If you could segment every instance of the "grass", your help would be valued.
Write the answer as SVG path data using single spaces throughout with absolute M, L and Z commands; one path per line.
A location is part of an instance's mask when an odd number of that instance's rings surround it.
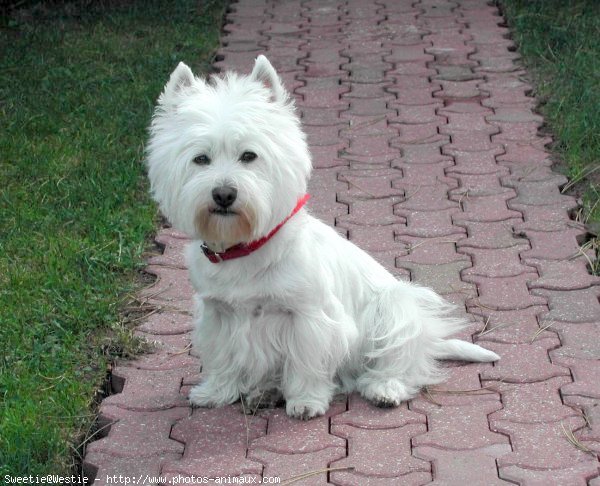
M 225 1 L 215 0 L 200 7 L 198 1 L 184 0 L 176 2 L 131 0 L 124 2 L 58 2 L 45 7 L 41 3 L 3 17 L 0 27 L 0 242 L 0 476 L 73 472 L 77 446 L 94 420 L 93 404 L 105 378 L 109 356 L 105 349 L 127 351 L 134 343 L 119 311 L 125 295 L 142 285 L 137 275 L 157 220 L 156 210 L 148 196 L 143 167 L 143 146 L 154 101 L 178 60 L 185 60 L 197 72 L 206 71 L 217 43 Z
M 600 230 L 600 136 L 600 45 L 600 2 L 592 0 L 499 0 L 523 57 L 535 84 L 535 94 L 541 102 L 540 110 L 544 116 L 555 139 L 554 150 L 564 164 L 564 171 L 571 180 L 568 190 L 578 196 L 582 196 L 584 205 L 580 220 L 588 225 L 591 232 L 597 237 Z

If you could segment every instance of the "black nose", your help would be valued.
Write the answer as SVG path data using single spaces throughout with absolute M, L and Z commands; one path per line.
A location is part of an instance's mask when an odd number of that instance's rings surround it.
M 237 196 L 237 189 L 229 186 L 220 186 L 222 187 L 217 187 L 212 190 L 212 195 L 213 199 L 217 205 L 223 208 L 227 208 L 233 204 Z

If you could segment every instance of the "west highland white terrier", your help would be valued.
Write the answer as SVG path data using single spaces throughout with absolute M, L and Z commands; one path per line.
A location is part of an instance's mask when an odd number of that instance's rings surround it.
M 176 67 L 160 97 L 150 128 L 147 162 L 152 194 L 173 226 L 193 238 L 186 254 L 192 283 L 197 293 L 196 326 L 193 343 L 201 358 L 203 381 L 191 390 L 189 400 L 195 406 L 216 407 L 242 400 L 250 409 L 284 399 L 289 416 L 306 419 L 326 413 L 334 393 L 357 391 L 376 406 L 392 407 L 415 396 L 422 386 L 438 383 L 444 378 L 437 359 L 453 359 L 488 362 L 500 359 L 495 353 L 468 342 L 446 338 L 464 326 L 464 320 L 450 316 L 451 306 L 429 288 L 399 281 L 364 251 L 337 234 L 335 230 L 311 216 L 303 206 L 312 165 L 307 143 L 292 101 L 267 57 L 259 56 L 249 77 L 230 73 L 205 79 L 197 78 L 183 62 Z

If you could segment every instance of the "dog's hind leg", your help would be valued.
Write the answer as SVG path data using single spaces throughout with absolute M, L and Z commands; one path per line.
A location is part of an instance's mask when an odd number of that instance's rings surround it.
M 450 306 L 439 296 L 429 289 L 402 282 L 397 282 L 378 290 L 372 302 L 364 311 L 361 321 L 365 329 L 365 353 L 366 358 L 363 374 L 357 378 L 356 387 L 363 397 L 379 406 L 396 406 L 416 395 L 421 387 L 440 382 L 443 377 L 436 359 L 443 349 L 436 347 L 445 338 L 460 328 L 463 321 L 449 317 Z

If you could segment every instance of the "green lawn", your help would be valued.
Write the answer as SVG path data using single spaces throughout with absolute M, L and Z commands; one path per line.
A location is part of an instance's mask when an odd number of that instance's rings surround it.
M 201 2 L 186 0 L 176 2 L 131 0 L 124 2 L 62 2 L 20 10 L 1 20 L 0 31 L 0 476 L 73 472 L 78 447 L 93 422 L 93 403 L 104 379 L 109 356 L 105 349 L 118 350 L 130 345 L 130 335 L 124 330 L 121 308 L 125 295 L 144 284 L 138 276 L 157 221 L 157 211 L 148 196 L 142 161 L 146 132 L 155 99 L 178 60 L 184 60 L 197 72 L 206 71 L 217 46 L 224 0 Z
M 584 210 L 579 219 L 591 225 L 590 229 L 597 235 L 600 224 L 600 2 L 596 0 L 499 0 L 516 41 L 533 78 L 536 89 L 535 95 L 541 100 L 540 110 L 545 117 L 556 141 L 554 150 L 564 163 L 564 170 L 575 184 L 570 189 L 583 196 Z

